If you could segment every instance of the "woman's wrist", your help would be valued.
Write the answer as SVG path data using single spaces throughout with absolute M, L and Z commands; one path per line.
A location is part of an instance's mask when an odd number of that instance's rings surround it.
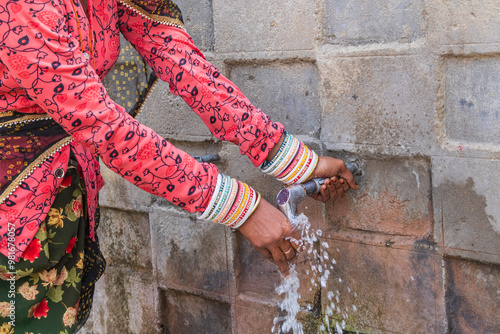
M 284 140 L 286 135 L 286 130 L 282 135 L 280 139 L 276 144 L 270 151 L 264 163 L 269 161 L 275 156 L 282 144 Z
M 279 181 L 288 185 L 305 182 L 312 174 L 316 167 L 319 159 L 318 155 L 301 142 L 285 131 L 279 143 L 273 149 L 267 159 L 261 166 L 261 171 L 268 175 L 275 176 Z
M 209 204 L 203 213 L 199 214 L 199 219 L 208 220 L 214 222 L 220 223 L 233 228 L 238 228 L 248 219 L 260 202 L 260 194 L 246 184 L 231 178 L 223 174 L 219 174 L 217 184 Z

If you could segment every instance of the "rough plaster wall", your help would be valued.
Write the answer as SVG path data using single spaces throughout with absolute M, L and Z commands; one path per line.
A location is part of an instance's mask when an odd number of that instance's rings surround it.
M 341 201 L 324 205 L 309 201 L 302 208 L 330 246 L 326 251 L 338 261 L 325 289 L 309 288 L 307 275 L 301 273 L 303 301 L 314 304 L 312 312 L 301 312 L 307 333 L 317 333 L 321 315 L 329 304 L 326 292 L 340 290 L 339 309 L 356 305 L 358 312 L 350 311 L 346 329 L 369 333 L 500 333 L 500 199 L 500 2 L 496 0 L 453 1 L 449 0 L 276 0 L 264 1 L 242 0 L 179 0 L 190 33 L 209 59 L 234 81 L 254 103 L 322 154 L 348 159 L 357 158 L 363 161 L 364 173 L 358 180 L 360 188 Z M 262 259 L 241 236 L 222 227 L 201 222 L 164 201 L 131 186 L 105 169 L 107 184 L 100 197 L 104 212 L 100 232 L 109 267 L 97 286 L 93 313 L 84 333 L 270 333 L 274 316 L 278 314 L 274 289 L 280 278 L 276 268 Z M 200 120 L 164 85 L 139 119 L 191 154 L 221 153 L 220 170 L 254 186 L 271 202 L 281 185 L 254 169 L 234 146 L 214 141 Z M 303 257 L 299 259 L 299 271 L 307 266 Z

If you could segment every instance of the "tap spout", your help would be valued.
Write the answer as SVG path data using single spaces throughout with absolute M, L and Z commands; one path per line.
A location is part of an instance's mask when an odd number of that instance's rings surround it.
M 277 202 L 278 208 L 292 223 L 297 214 L 297 206 L 307 195 L 319 193 L 320 189 L 326 178 L 316 178 L 301 184 L 295 184 L 282 189 L 277 196 Z M 361 166 L 358 160 L 346 163 L 346 165 L 353 175 L 361 175 Z

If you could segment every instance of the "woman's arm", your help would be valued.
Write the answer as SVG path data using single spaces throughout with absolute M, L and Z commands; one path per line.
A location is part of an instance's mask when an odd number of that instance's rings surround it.
M 112 170 L 146 191 L 165 198 L 171 202 L 190 211 L 203 211 L 211 198 L 218 172 L 214 165 L 198 163 L 186 153 L 176 148 L 149 128 L 139 123 L 128 115 L 122 107 L 112 101 L 88 60 L 79 48 L 79 42 L 68 30 L 67 21 L 73 13 L 67 12 L 65 8 L 56 1 L 30 2 L 16 8 L 15 13 L 9 10 L 1 12 L 0 59 L 30 100 L 36 103 L 55 120 L 78 142 L 87 148 L 92 154 L 100 156 L 105 164 Z
M 158 24 L 130 9 L 118 1 L 120 17 L 120 29 L 123 34 L 132 44 L 158 76 L 162 80 L 168 82 L 172 93 L 181 96 L 184 100 L 202 120 L 213 134 L 217 138 L 235 143 L 239 146 L 241 154 L 247 155 L 255 166 L 260 166 L 271 150 L 280 139 L 285 127 L 281 124 L 273 121 L 259 109 L 255 108 L 234 84 L 222 75 L 218 69 L 207 61 L 203 55 L 194 44 L 190 36 L 182 29 L 164 24 Z

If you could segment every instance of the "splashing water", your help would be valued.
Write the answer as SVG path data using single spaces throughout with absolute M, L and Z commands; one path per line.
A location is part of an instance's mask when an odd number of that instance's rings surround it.
M 326 289 L 329 276 L 336 263 L 335 259 L 331 259 L 326 250 L 329 248 L 328 242 L 322 241 L 319 253 L 315 245 L 319 238 L 322 234 L 322 230 L 313 230 L 305 214 L 301 214 L 291 222 L 301 233 L 303 249 L 306 253 L 308 258 L 305 274 L 310 277 L 310 291 L 319 284 L 322 288 Z M 297 316 L 301 309 L 299 301 L 301 297 L 298 291 L 300 287 L 300 282 L 295 264 L 290 265 L 290 274 L 288 278 L 282 276 L 280 285 L 276 287 L 276 291 L 280 296 L 283 295 L 283 300 L 278 303 L 279 308 L 285 314 L 274 318 L 272 333 L 284 334 L 288 333 L 303 334 L 304 332 L 302 323 L 298 321 Z M 330 304 L 326 307 L 320 327 L 321 332 L 342 334 L 346 325 L 347 313 L 342 313 L 338 305 L 340 293 L 337 289 L 336 292 L 330 291 L 327 292 L 327 297 Z M 334 311 L 344 319 L 340 322 L 333 319 Z M 309 311 L 313 309 L 312 304 L 305 307 Z M 331 329 L 330 325 L 334 321 L 335 327 Z M 357 309 L 354 304 L 352 308 L 355 313 Z M 339 284 L 343 280 L 339 278 Z M 341 252 L 338 248 L 336 252 Z

